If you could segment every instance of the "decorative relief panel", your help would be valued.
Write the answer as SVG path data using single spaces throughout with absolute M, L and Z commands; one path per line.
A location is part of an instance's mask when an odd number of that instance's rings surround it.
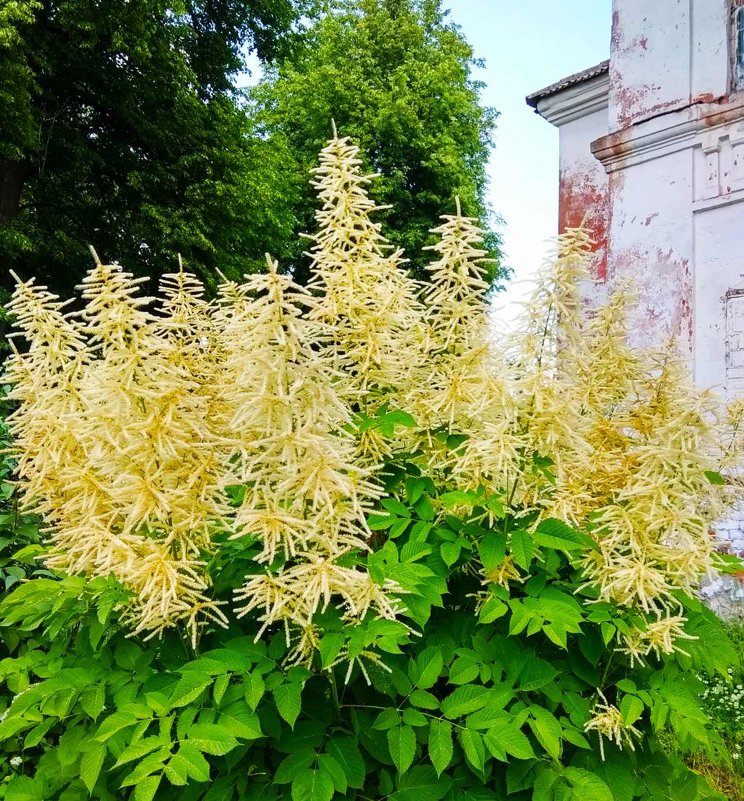
M 744 390 L 744 289 L 731 289 L 726 294 L 726 307 L 725 311 L 726 321 L 725 365 L 726 371 L 726 393 L 731 396 L 740 395 Z

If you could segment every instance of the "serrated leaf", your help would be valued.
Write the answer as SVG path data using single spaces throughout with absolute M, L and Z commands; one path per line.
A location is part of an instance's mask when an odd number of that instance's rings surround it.
M 461 550 L 460 544 L 456 542 L 443 542 L 440 547 L 440 554 L 445 564 L 450 567 L 458 560 Z
M 292 783 L 295 778 L 313 765 L 316 760 L 316 754 L 313 748 L 305 746 L 285 757 L 277 768 L 273 778 L 273 783 L 278 785 Z
M 125 712 L 120 711 L 114 713 L 103 720 L 95 735 L 95 739 L 105 741 L 118 732 L 137 723 L 137 720 Z
M 322 669 L 327 669 L 334 663 L 345 642 L 346 638 L 343 633 L 331 633 L 323 635 L 319 643 L 318 648 L 321 658 Z
M 243 676 L 244 697 L 248 705 L 255 711 L 265 691 L 265 685 L 264 680 L 259 673 L 255 672 Z
M 119 767 L 131 761 L 140 759 L 158 748 L 162 747 L 164 744 L 160 737 L 154 736 L 150 736 L 133 742 L 123 750 L 113 767 Z
M 575 791 L 574 797 L 579 801 L 579 799 L 592 799 L 592 801 L 614 801 L 613 795 L 606 783 L 600 777 L 595 774 L 585 770 L 572 767 L 568 767 L 565 771 L 563 775 Z
M 182 766 L 189 778 L 197 782 L 205 782 L 210 780 L 210 767 L 208 762 L 201 752 L 188 742 L 185 742 L 181 744 L 177 753 L 173 759 L 178 758 L 180 767 Z
M 106 754 L 106 749 L 104 745 L 100 744 L 96 744 L 82 756 L 80 764 L 80 776 L 89 792 L 92 793 L 99 776 Z
M 527 736 L 512 721 L 504 720 L 493 725 L 484 736 L 485 745 L 493 756 L 501 761 L 507 761 L 507 753 L 518 759 L 526 760 L 534 758 L 534 752 Z
M 597 543 L 589 536 L 569 526 L 562 521 L 554 518 L 548 518 L 539 524 L 534 535 L 535 542 L 539 545 L 564 551 L 581 550 L 588 548 L 597 551 L 599 550 Z
M 410 726 L 404 725 L 399 725 L 388 730 L 387 735 L 387 739 L 390 755 L 399 773 L 402 774 L 406 772 L 411 765 L 415 756 L 416 744 L 416 738 L 414 730 Z
M 144 779 L 135 786 L 134 797 L 134 801 L 152 801 L 158 789 L 161 779 L 161 775 L 157 775 L 149 776 Z
M 414 683 L 417 688 L 424 690 L 429 689 L 436 683 L 443 668 L 443 660 L 440 650 L 436 648 L 428 648 L 420 654 L 416 661 L 416 665 L 419 672 L 418 678 Z
M 91 687 L 86 688 L 81 694 L 79 702 L 85 713 L 95 721 L 104 709 L 105 701 L 105 687 L 101 682 Z
M 452 783 L 449 777 L 445 775 L 438 777 L 434 769 L 428 766 L 416 766 L 398 779 L 398 790 L 390 796 L 390 801 L 440 801 L 449 791 Z
M 224 674 L 216 678 L 213 689 L 213 697 L 216 706 L 219 706 L 230 683 L 230 675 Z
M 529 725 L 538 741 L 552 758 L 557 759 L 560 757 L 562 728 L 556 718 L 547 710 L 543 708 L 534 706 L 529 710 L 533 716 L 529 721 Z
M 454 719 L 476 711 L 485 705 L 487 698 L 487 691 L 483 687 L 475 685 L 465 685 L 458 688 L 450 695 L 441 702 L 441 707 L 442 711 L 447 718 Z
M 489 532 L 478 543 L 478 551 L 483 566 L 487 572 L 496 567 L 502 562 L 506 554 L 506 542 L 504 536 Z
M 332 780 L 328 773 L 318 770 L 306 770 L 294 779 L 292 784 L 291 793 L 293 801 L 331 801 L 334 793 L 334 788 Z
M 416 689 L 410 694 L 409 699 L 414 706 L 424 709 L 431 710 L 439 709 L 439 700 L 433 694 L 421 689 Z
M 12 778 L 5 788 L 5 801 L 45 801 L 43 786 L 39 779 L 20 775 L 12 776 Z
M 459 729 L 458 735 L 458 739 L 469 762 L 475 769 L 482 772 L 484 768 L 486 755 L 485 749 L 482 736 L 475 730 L 469 728 Z
M 452 724 L 445 720 L 431 720 L 430 725 L 428 747 L 429 756 L 433 766 L 436 771 L 439 777 L 450 763 L 452 759 L 453 753 Z
M 328 742 L 327 752 L 333 757 L 343 770 L 349 786 L 356 789 L 363 788 L 365 775 L 365 764 L 354 737 L 334 737 Z
M 237 740 L 222 725 L 207 723 L 199 723 L 188 729 L 188 742 L 194 747 L 203 753 L 220 756 L 226 754 L 238 745 Z
M 644 704 L 637 696 L 631 695 L 625 695 L 622 700 L 620 706 L 620 711 L 624 720 L 627 725 L 633 725 L 642 716 L 644 709 Z
M 282 718 L 293 728 L 301 709 L 301 701 L 302 685 L 299 683 L 282 683 L 272 691 L 277 710 Z
M 517 529 L 511 533 L 511 550 L 515 563 L 520 567 L 527 570 L 535 552 L 535 538 L 526 530 Z
M 213 681 L 213 677 L 196 671 L 189 671 L 183 675 L 175 687 L 169 700 L 172 708 L 177 708 L 185 706 L 189 704 L 197 698 Z
M 328 774 L 332 781 L 336 792 L 343 794 L 347 793 L 348 783 L 344 771 L 336 760 L 327 753 L 319 754 L 317 761 L 319 770 Z
M 493 622 L 503 616 L 509 609 L 508 605 L 498 598 L 494 597 L 490 597 L 481 607 L 479 613 L 479 623 L 486 625 Z
M 246 710 L 242 711 L 231 709 L 230 713 L 220 714 L 219 724 L 224 730 L 235 737 L 247 740 L 254 740 L 263 736 L 258 716 Z

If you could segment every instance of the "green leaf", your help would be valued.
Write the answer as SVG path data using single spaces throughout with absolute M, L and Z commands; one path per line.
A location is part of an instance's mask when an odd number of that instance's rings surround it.
M 439 777 L 450 763 L 453 755 L 452 724 L 447 721 L 434 719 L 430 723 L 428 746 L 429 757 Z
M 599 550 L 597 543 L 589 536 L 569 526 L 558 519 L 548 518 L 539 524 L 534 536 L 536 543 L 542 546 L 566 551 L 581 550 L 588 548 L 597 551 Z
M 79 702 L 81 707 L 85 712 L 89 716 L 95 721 L 104 709 L 105 701 L 105 687 L 103 683 L 99 683 L 94 686 L 86 688 L 81 694 Z
M 606 783 L 597 775 L 588 771 L 572 767 L 568 767 L 565 771 L 563 775 L 575 791 L 574 798 L 578 801 L 582 801 L 585 799 L 591 799 L 591 801 L 614 801 L 613 795 Z
M 348 787 L 348 783 L 344 771 L 336 760 L 327 753 L 323 753 L 318 756 L 318 768 L 330 776 L 334 786 L 335 791 L 342 794 L 346 794 Z
M 308 746 L 305 746 L 285 757 L 279 765 L 274 775 L 273 780 L 273 784 L 287 784 L 293 782 L 296 777 L 308 769 L 316 761 L 316 754 L 314 749 Z
M 719 472 L 715 471 L 704 471 L 705 476 L 711 484 L 716 485 L 722 486 L 726 485 L 726 480 L 723 475 Z
M 213 697 L 216 706 L 219 706 L 230 683 L 230 676 L 227 674 L 222 674 L 216 678 L 213 689 Z
M 158 774 L 158 775 L 149 776 L 145 778 L 135 786 L 134 795 L 134 801 L 152 801 L 158 789 L 162 775 Z
M 388 730 L 387 735 L 387 739 L 390 755 L 399 773 L 402 774 L 406 772 L 411 765 L 415 756 L 416 744 L 416 738 L 414 730 L 410 726 L 404 725 L 400 725 Z
M 474 661 L 474 657 L 471 655 L 467 657 L 458 657 L 452 664 L 449 669 L 448 683 L 455 685 L 461 685 L 470 683 L 476 679 L 480 673 L 480 662 Z
M 327 669 L 334 663 L 346 640 L 344 633 L 328 633 L 323 636 L 319 643 L 318 648 L 321 658 L 322 668 Z
M 487 572 L 496 567 L 502 562 L 506 554 L 506 542 L 504 536 L 489 532 L 478 543 L 478 550 L 481 561 L 484 567 Z
M 96 740 L 105 741 L 118 732 L 137 723 L 137 719 L 130 714 L 121 711 L 114 713 L 103 720 L 95 735 Z
M 529 720 L 529 725 L 538 741 L 552 758 L 557 760 L 560 756 L 561 750 L 561 743 L 562 727 L 556 718 L 547 710 L 541 707 L 533 706 L 529 708 L 533 718 Z
M 498 598 L 492 596 L 481 606 L 479 613 L 479 623 L 486 625 L 493 622 L 503 616 L 509 609 L 508 605 Z
M 486 746 L 491 754 L 501 761 L 507 761 L 507 754 L 522 760 L 532 759 L 535 755 L 529 740 L 519 727 L 507 720 L 503 720 L 490 727 L 484 738 Z
M 436 683 L 443 668 L 443 659 L 440 650 L 432 647 L 425 650 L 420 654 L 416 661 L 416 665 L 419 672 L 418 678 L 414 683 L 417 688 L 424 690 L 429 689 Z
M 381 505 L 388 511 L 398 516 L 407 518 L 410 517 L 410 509 L 404 504 L 394 498 L 383 498 L 381 501 Z
M 188 729 L 188 742 L 201 752 L 219 756 L 226 754 L 238 745 L 237 741 L 227 729 L 220 725 L 207 723 L 199 723 Z
M 213 677 L 193 670 L 185 673 L 179 681 L 174 689 L 170 699 L 171 707 L 176 708 L 186 706 L 195 700 L 213 681 Z
M 293 801 L 331 801 L 334 793 L 333 781 L 327 772 L 319 770 L 305 770 L 292 782 L 291 795 Z
M 205 782 L 210 780 L 210 767 L 208 762 L 200 751 L 187 741 L 181 744 L 177 753 L 170 761 L 171 765 L 176 759 L 180 770 L 183 770 L 187 776 L 197 782 Z
M 80 754 L 84 749 L 81 747 L 86 736 L 86 730 L 82 727 L 70 727 L 61 735 L 57 750 L 57 756 L 59 761 L 62 766 L 66 766 L 72 764 L 79 758 Z
M 476 770 L 482 772 L 484 768 L 486 755 L 485 749 L 482 736 L 475 730 L 469 728 L 459 729 L 458 735 L 458 739 L 469 762 Z
M 398 790 L 390 796 L 391 801 L 439 801 L 449 792 L 452 782 L 446 775 L 438 777 L 434 769 L 428 766 L 416 766 L 398 779 Z
M 447 566 L 450 567 L 457 561 L 460 555 L 461 547 L 458 542 L 443 542 L 440 547 L 440 552 L 442 559 Z
M 633 725 L 642 716 L 644 709 L 644 704 L 637 696 L 631 695 L 625 695 L 622 700 L 619 708 L 626 725 Z
M 256 672 L 245 674 L 243 678 L 244 698 L 251 709 L 255 710 L 264 694 L 265 690 L 265 685 L 262 676 Z
M 431 693 L 424 690 L 416 689 L 410 694 L 409 699 L 414 706 L 424 709 L 431 710 L 439 709 L 439 700 Z
M 263 736 L 258 716 L 250 712 L 246 709 L 242 710 L 236 709 L 231 706 L 229 714 L 224 712 L 220 717 L 218 723 L 224 730 L 235 737 L 247 740 L 254 740 Z
M 447 718 L 454 719 L 478 710 L 485 705 L 487 698 L 487 692 L 484 687 L 476 685 L 465 685 L 458 688 L 450 695 L 442 701 L 441 706 L 442 711 Z
M 106 749 L 104 745 L 100 744 L 96 744 L 83 755 L 80 764 L 80 776 L 89 792 L 92 793 L 99 776 L 106 754 Z
M 327 751 L 341 767 L 351 788 L 360 789 L 364 786 L 365 772 L 365 764 L 355 739 L 351 737 L 334 737 L 328 741 Z
M 511 551 L 513 555 L 515 563 L 520 567 L 527 570 L 535 552 L 535 538 L 526 530 L 517 529 L 511 533 Z
M 140 759 L 148 754 L 164 745 L 163 740 L 157 736 L 150 736 L 133 742 L 123 750 L 113 767 L 119 767 L 131 761 Z
M 17 775 L 12 777 L 5 790 L 5 801 L 45 801 L 43 785 L 39 779 L 21 775 Z
M 282 683 L 272 691 L 277 709 L 281 717 L 293 728 L 301 709 L 301 704 L 302 684 L 298 683 Z

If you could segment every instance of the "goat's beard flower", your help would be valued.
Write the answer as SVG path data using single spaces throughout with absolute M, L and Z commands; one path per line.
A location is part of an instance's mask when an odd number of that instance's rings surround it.
M 585 731 L 594 731 L 598 734 L 601 759 L 605 760 L 604 738 L 614 743 L 620 749 L 624 744 L 634 751 L 634 738 L 640 738 L 641 734 L 637 728 L 626 723 L 620 711 L 616 706 L 608 704 L 600 690 L 600 698 L 595 705 L 590 719 L 584 726 Z

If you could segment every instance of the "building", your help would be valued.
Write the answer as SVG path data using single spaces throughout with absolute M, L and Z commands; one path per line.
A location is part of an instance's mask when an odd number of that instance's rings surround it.
M 580 224 L 584 218 L 595 239 L 591 282 L 586 291 L 588 303 L 601 299 L 615 278 L 633 278 L 641 298 L 631 323 L 632 337 L 639 343 L 660 342 L 675 334 L 683 351 L 689 355 L 697 384 L 718 387 L 730 395 L 744 390 L 744 0 L 614 0 L 610 59 L 528 96 L 527 103 L 560 131 L 559 229 Z M 732 540 L 735 550 L 744 550 L 743 521 L 722 523 L 720 534 Z
M 602 296 L 605 282 L 628 275 L 636 281 L 643 298 L 632 329 L 640 341 L 657 340 L 673 332 L 693 359 L 695 379 L 702 385 L 718 385 L 730 392 L 744 387 L 744 0 L 614 0 L 610 60 L 532 94 L 526 101 L 560 130 L 560 228 L 578 225 L 589 210 L 587 222 L 596 241 L 591 294 Z

